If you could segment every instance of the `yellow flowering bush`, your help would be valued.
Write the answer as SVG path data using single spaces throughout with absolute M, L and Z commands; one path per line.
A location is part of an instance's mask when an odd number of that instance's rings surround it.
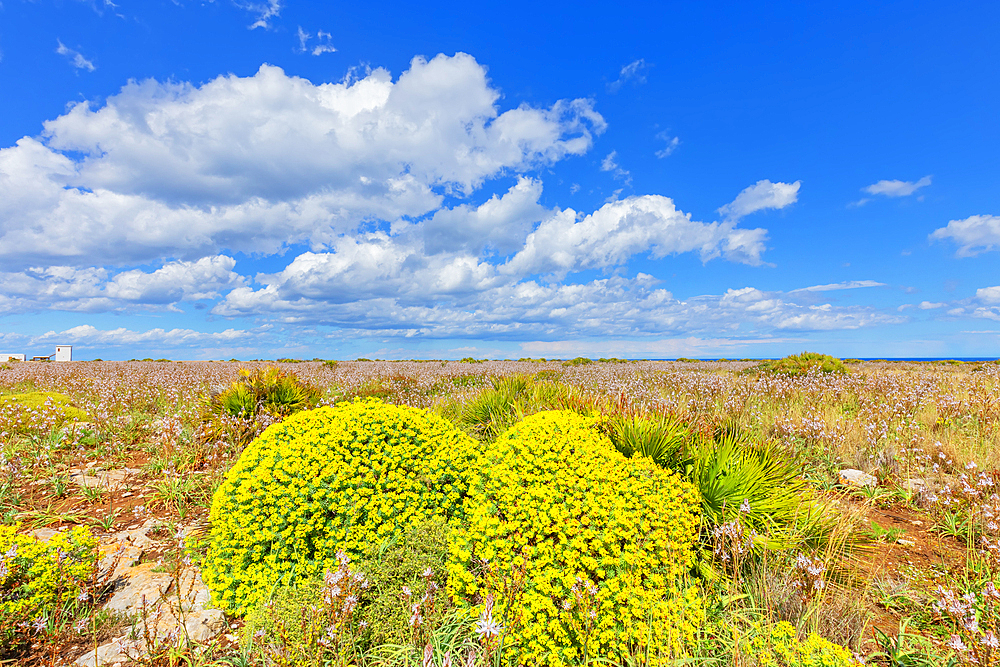
M 502 435 L 482 456 L 465 505 L 465 525 L 454 534 L 450 547 L 448 592 L 460 603 L 465 602 L 479 617 L 478 629 L 513 664 L 570 664 L 594 657 L 650 656 L 652 663 L 679 653 L 705 615 L 696 590 L 683 584 L 691 564 L 697 528 L 697 493 L 692 485 L 645 457 L 625 458 L 596 427 L 596 420 L 570 411 L 549 411 L 531 415 Z
M 15 636 L 31 629 L 31 624 L 37 619 L 45 620 L 57 605 L 68 603 L 80 595 L 91 576 L 98 554 L 96 540 L 87 528 L 80 526 L 56 534 L 45 543 L 29 535 L 18 534 L 19 524 L 11 526 L 0 526 L 0 645 L 13 642 Z
M 359 399 L 353 402 L 301 412 L 268 428 L 246 448 L 213 497 L 210 516 L 212 526 L 203 575 L 218 608 L 241 615 L 267 597 L 276 584 L 315 576 L 327 568 L 335 569 L 338 549 L 357 559 L 377 549 L 388 538 L 399 535 L 409 524 L 434 517 L 453 518 L 461 511 L 477 444 L 445 420 L 416 408 L 386 404 L 374 399 Z
M 739 641 L 740 653 L 750 659 L 746 664 L 750 667 L 852 667 L 859 664 L 848 649 L 833 643 L 813 633 L 808 635 L 805 640 L 799 640 L 794 626 L 787 622 L 781 622 L 767 628 L 756 626 L 751 634 Z

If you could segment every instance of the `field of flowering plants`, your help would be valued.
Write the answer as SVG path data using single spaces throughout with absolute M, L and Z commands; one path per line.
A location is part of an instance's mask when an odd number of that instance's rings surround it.
M 837 368 L 788 373 L 754 362 L 577 361 L 127 362 L 11 363 L 0 365 L 0 664 L 130 663 L 152 665 L 672 665 L 1000 665 L 1000 363 L 847 362 Z M 184 619 L 171 632 L 159 632 L 159 599 L 143 594 L 139 608 L 111 604 L 137 573 L 165 577 L 158 596 L 182 598 L 184 586 L 205 586 L 204 607 L 224 620 L 198 639 Z

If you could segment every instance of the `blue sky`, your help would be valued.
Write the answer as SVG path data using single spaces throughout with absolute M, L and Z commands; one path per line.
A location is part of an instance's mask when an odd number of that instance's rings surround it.
M 380 357 L 403 358 L 626 356 L 640 358 L 777 356 L 807 349 L 846 356 L 1000 356 L 999 45 L 993 34 L 1000 12 L 994 3 L 670 3 L 328 3 L 281 0 L 150 1 L 2 0 L 0 21 L 0 351 L 46 353 L 57 344 L 74 344 L 76 358 Z

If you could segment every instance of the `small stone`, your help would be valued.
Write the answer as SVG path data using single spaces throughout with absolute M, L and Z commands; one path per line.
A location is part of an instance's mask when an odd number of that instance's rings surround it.
M 918 526 L 923 526 L 924 522 L 920 520 L 912 520 L 909 522 L 913 525 Z
M 146 563 L 126 570 L 121 574 L 126 578 L 125 585 L 115 593 L 105 606 L 105 610 L 127 614 L 141 613 L 144 599 L 148 607 L 156 605 L 169 589 L 172 583 L 172 578 L 169 573 L 155 572 L 151 571 L 157 566 L 151 563 Z
M 42 542 L 46 542 L 60 531 L 48 528 L 40 528 L 30 532 L 29 535 Z
M 180 595 L 181 602 L 185 611 L 199 611 L 204 610 L 209 603 L 211 595 L 210 590 L 201 578 L 200 572 L 192 568 L 183 570 L 178 578 Z
M 902 489 L 912 494 L 927 491 L 927 485 L 924 479 L 918 478 L 912 478 L 904 481 L 902 485 Z
M 861 488 L 868 487 L 878 487 L 878 482 L 877 478 L 860 470 L 852 469 L 845 469 L 840 472 L 839 480 L 840 484 L 850 486 Z
M 142 646 L 135 640 L 125 640 L 124 637 L 120 637 L 85 654 L 76 660 L 75 664 L 84 667 L 98 667 L 96 666 L 126 662 L 130 656 L 137 658 L 142 654 Z
M 189 614 L 185 620 L 185 628 L 190 639 L 195 642 L 205 642 L 217 636 L 226 626 L 224 613 L 218 609 L 208 609 Z
M 126 479 L 134 476 L 141 472 L 139 469 L 124 468 L 119 470 L 103 471 L 74 469 L 70 469 L 70 481 L 82 487 L 95 488 L 99 487 L 111 490 L 120 490 L 124 488 Z
M 902 546 L 911 547 L 915 546 L 915 542 L 912 540 L 904 538 L 899 538 L 895 541 Z

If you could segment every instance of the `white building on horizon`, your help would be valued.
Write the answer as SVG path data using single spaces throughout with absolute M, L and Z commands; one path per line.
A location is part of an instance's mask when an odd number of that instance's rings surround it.
M 58 345 L 54 354 L 50 355 L 33 357 L 33 361 L 53 360 L 59 362 L 67 362 L 72 361 L 72 352 L 73 346 L 69 345 Z M 9 361 L 26 361 L 26 355 L 22 353 L 0 353 L 0 362 Z

